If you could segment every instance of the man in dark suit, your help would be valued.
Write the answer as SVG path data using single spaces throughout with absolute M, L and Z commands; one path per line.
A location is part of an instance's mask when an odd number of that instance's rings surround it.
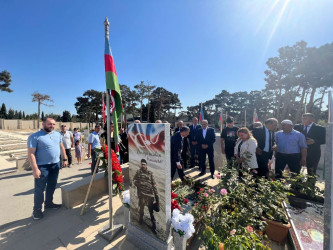
M 183 148 L 183 140 L 188 136 L 190 131 L 189 127 L 185 126 L 182 126 L 179 131 L 174 134 L 171 139 L 171 179 L 173 179 L 176 171 L 177 169 L 179 178 L 183 181 L 185 180 L 183 169 L 184 164 L 181 156 Z
M 200 175 L 198 176 L 202 176 L 206 174 L 206 155 L 208 154 L 211 177 L 213 179 L 215 178 L 214 173 L 215 169 L 214 160 L 214 150 L 213 146 L 215 142 L 216 138 L 215 137 L 215 132 L 213 128 L 209 127 L 208 126 L 208 121 L 203 119 L 202 124 L 202 128 L 198 131 L 197 136 L 199 151 L 199 164 L 201 171 Z
M 195 154 L 199 155 L 198 154 L 198 149 L 197 132 L 203 127 L 199 124 L 198 123 L 198 118 L 196 117 L 195 116 L 192 120 L 193 124 L 189 126 L 190 130 L 189 139 L 191 155 L 191 164 L 190 168 L 193 168 L 195 165 Z
M 254 128 L 252 132 L 254 137 L 257 141 L 257 145 L 256 154 L 258 166 L 258 175 L 260 176 L 264 176 L 267 178 L 269 174 L 268 163 L 269 161 L 272 157 L 273 153 L 273 149 L 272 149 L 275 143 L 274 137 L 274 132 L 276 131 L 278 123 L 277 119 L 273 118 L 270 118 L 265 121 L 265 126 L 261 127 Z
M 185 165 L 183 165 L 186 170 L 187 167 L 188 156 L 187 153 L 189 145 L 188 139 L 186 136 L 183 140 L 183 145 L 181 157 L 182 157 L 183 163 Z M 180 129 L 184 126 L 184 122 L 180 120 L 177 125 L 179 126 L 175 129 L 175 133 L 179 131 L 180 131 Z
M 306 143 L 308 147 L 307 152 L 307 160 L 306 158 L 307 166 L 307 171 L 309 175 L 316 175 L 316 172 L 319 161 L 320 161 L 321 153 L 320 145 L 325 144 L 326 128 L 315 123 L 315 119 L 313 114 L 309 113 L 305 113 L 302 117 L 302 124 L 295 125 L 294 129 L 304 134 L 306 138 Z

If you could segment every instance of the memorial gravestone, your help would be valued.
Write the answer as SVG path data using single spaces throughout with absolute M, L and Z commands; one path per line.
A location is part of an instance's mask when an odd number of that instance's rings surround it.
M 142 248 L 147 249 L 171 249 L 171 242 L 172 238 L 170 234 L 171 218 L 171 209 L 170 146 L 170 129 L 169 124 L 131 124 L 128 129 L 129 147 L 129 151 L 130 201 L 130 221 L 127 234 L 128 239 Z

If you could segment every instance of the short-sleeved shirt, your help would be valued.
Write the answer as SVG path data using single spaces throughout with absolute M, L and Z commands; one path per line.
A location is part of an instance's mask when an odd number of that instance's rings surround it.
M 76 132 L 75 134 L 74 132 L 74 142 L 76 142 L 76 141 L 81 139 L 81 133 L 80 132 Z
M 275 136 L 275 140 L 277 145 L 277 152 L 287 154 L 294 154 L 299 153 L 301 152 L 301 148 L 307 148 L 305 136 L 301 133 L 293 129 L 290 133 L 285 133 L 282 131 L 278 131 Z
M 96 131 L 94 131 L 90 134 L 88 142 L 90 144 L 92 144 L 91 148 L 94 149 L 101 146 L 100 141 L 99 135 L 100 134 L 96 133 Z
M 222 131 L 221 136 L 225 141 L 225 150 L 234 152 L 234 148 L 236 144 L 237 138 L 238 140 L 237 132 L 239 128 L 238 127 L 234 127 L 230 128 L 229 127 L 225 127 Z
M 70 149 L 72 145 L 72 143 L 71 139 L 73 136 L 72 132 L 68 131 L 65 132 L 67 133 L 64 133 L 60 132 L 61 136 L 62 136 L 63 144 L 65 148 L 66 149 Z
M 62 142 L 62 137 L 59 132 L 53 131 L 49 133 L 48 133 L 43 130 L 41 130 L 31 135 L 30 135 L 27 142 L 28 148 L 36 148 L 35 156 L 36 158 L 37 165 L 41 165 L 57 163 L 60 161 L 60 145 Z

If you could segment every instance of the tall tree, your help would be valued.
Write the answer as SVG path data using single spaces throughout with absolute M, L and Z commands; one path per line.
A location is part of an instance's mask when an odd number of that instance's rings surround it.
M 145 96 L 147 100 L 147 122 L 150 122 L 150 103 L 152 92 L 156 87 L 155 85 L 151 85 L 150 81 L 147 81 L 146 88 L 146 94 Z
M 1 109 L 0 112 L 0 118 L 5 119 L 7 118 L 7 111 L 5 103 L 2 103 Z
M 43 111 L 42 110 L 41 119 L 43 122 L 44 120 L 45 116 Z
M 14 119 L 15 113 L 13 109 L 11 107 L 8 112 L 8 114 L 7 118 L 10 119 Z
M 65 110 L 64 112 L 63 110 L 62 121 L 63 122 L 71 122 L 72 120 L 72 119 L 71 115 L 69 111 Z
M 20 110 L 18 114 L 18 119 L 22 119 L 22 111 Z
M 141 80 L 140 84 L 135 85 L 134 87 L 137 91 L 138 97 L 139 97 L 140 107 L 140 120 L 142 123 L 142 116 L 143 102 L 146 97 L 146 86 L 143 80 L 142 82 Z
M 11 81 L 11 75 L 8 71 L 4 70 L 5 71 L 0 72 L 0 91 L 11 92 L 13 92 L 13 90 L 9 87 L 11 83 L 12 79 Z
M 127 119 L 127 114 L 131 114 L 133 117 L 135 116 L 137 112 L 137 108 L 136 107 L 139 100 L 139 96 L 135 90 L 131 90 L 129 86 L 120 84 L 120 88 L 122 97 L 123 106 L 125 114 L 125 125 L 126 127 Z
M 45 95 L 41 94 L 36 91 L 32 95 L 33 97 L 32 102 L 37 102 L 38 104 L 38 128 L 39 130 L 40 110 L 40 106 L 42 105 L 49 106 L 49 107 L 54 105 L 49 105 L 44 102 L 53 102 L 53 101 L 50 97 L 49 95 Z
M 24 120 L 26 118 L 25 113 L 23 110 L 22 117 Z
M 79 117 L 81 121 L 87 121 L 90 123 L 97 122 L 99 119 L 99 115 L 101 115 L 102 107 L 102 92 L 91 89 L 92 90 L 88 90 L 83 93 L 83 97 L 77 97 L 77 102 L 75 103 L 75 107 L 77 111 L 78 117 Z

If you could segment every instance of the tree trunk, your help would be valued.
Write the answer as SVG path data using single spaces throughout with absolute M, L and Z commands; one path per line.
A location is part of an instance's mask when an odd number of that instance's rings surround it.
M 147 111 L 147 121 L 149 124 L 150 120 L 150 100 L 148 97 L 147 109 L 148 113 Z
M 288 112 L 290 98 L 289 97 L 289 91 L 286 90 L 284 96 L 284 105 L 280 119 L 280 120 L 283 119 L 287 119 L 286 114 L 287 116 L 287 110 Z
M 140 120 L 142 123 L 142 112 L 143 108 L 142 107 L 143 103 L 141 99 L 140 104 L 141 104 L 140 109 Z
M 313 100 L 314 102 L 314 96 L 317 88 L 315 87 L 313 87 L 311 93 L 309 102 L 307 110 L 308 113 L 311 113 L 312 111 L 312 109 L 314 105 Z
M 40 128 L 40 107 L 41 103 L 39 99 L 38 101 L 38 122 L 37 127 L 39 131 Z
M 277 113 L 276 117 L 280 120 L 281 120 L 280 114 L 281 104 L 282 92 L 282 88 L 280 85 L 279 90 L 279 92 L 277 98 Z
M 327 89 L 327 87 L 324 87 L 320 101 L 319 108 L 321 110 L 323 102 L 324 97 Z
M 299 101 L 299 107 L 297 111 L 295 119 L 296 119 L 296 122 L 299 122 L 301 120 L 301 116 L 302 112 L 304 109 L 303 110 L 303 105 L 305 97 L 306 92 L 306 88 L 304 87 L 302 91 L 300 103 Z

